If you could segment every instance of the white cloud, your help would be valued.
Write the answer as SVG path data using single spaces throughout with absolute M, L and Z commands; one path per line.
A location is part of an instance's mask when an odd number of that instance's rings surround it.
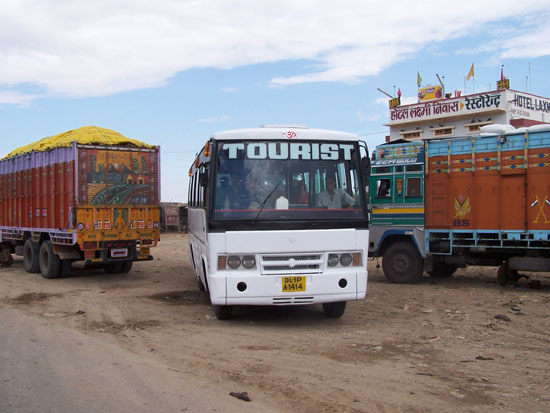
M 222 115 L 218 116 L 213 116 L 199 119 L 199 122 L 204 123 L 213 123 L 224 122 L 231 119 L 232 118 L 228 115 Z
M 21 107 L 25 107 L 29 106 L 32 101 L 40 96 L 33 94 L 27 94 L 16 91 L 10 90 L 0 91 L 0 105 L 5 104 L 13 104 L 18 105 Z
M 233 87 L 226 87 L 222 88 L 222 91 L 226 93 L 233 93 L 237 91 L 237 89 Z
M 205 67 L 228 68 L 260 63 L 305 59 L 312 62 L 311 70 L 305 73 L 271 79 L 271 86 L 323 81 L 356 82 L 365 76 L 375 75 L 395 63 L 406 60 L 429 44 L 467 36 L 503 19 L 518 19 L 538 12 L 539 18 L 534 19 L 531 28 L 518 27 L 515 37 L 498 46 L 503 57 L 550 55 L 550 47 L 544 41 L 550 30 L 544 23 L 549 14 L 548 0 L 526 0 L 514 2 L 467 0 L 446 3 L 443 7 L 437 0 L 426 0 L 412 4 L 409 0 L 394 0 L 391 5 L 373 0 L 342 0 L 336 3 L 328 0 L 282 0 L 275 2 L 256 0 L 196 0 L 192 1 L 160 0 L 153 2 L 142 0 L 98 0 L 91 2 L 66 0 L 61 8 L 56 0 L 5 0 L 0 7 L 0 85 L 9 86 L 24 84 L 45 88 L 49 93 L 76 97 L 99 96 L 120 92 L 163 85 L 175 74 L 188 69 Z

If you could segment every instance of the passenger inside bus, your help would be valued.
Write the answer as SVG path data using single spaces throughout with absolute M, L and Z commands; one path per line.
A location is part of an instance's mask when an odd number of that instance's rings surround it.
M 309 202 L 309 193 L 308 191 L 304 180 L 300 180 L 296 185 L 294 192 L 293 202 L 297 204 L 308 204 Z

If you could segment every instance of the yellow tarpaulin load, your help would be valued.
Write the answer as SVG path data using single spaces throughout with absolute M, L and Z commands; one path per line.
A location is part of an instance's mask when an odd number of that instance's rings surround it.
M 95 126 L 86 126 L 78 129 L 71 130 L 54 136 L 44 138 L 36 142 L 18 148 L 8 154 L 5 158 L 7 158 L 35 151 L 47 151 L 55 148 L 66 147 L 70 147 L 74 141 L 80 144 L 97 144 L 109 146 L 116 145 L 132 144 L 137 147 L 148 148 L 155 147 L 134 139 L 129 138 L 115 131 L 108 129 Z

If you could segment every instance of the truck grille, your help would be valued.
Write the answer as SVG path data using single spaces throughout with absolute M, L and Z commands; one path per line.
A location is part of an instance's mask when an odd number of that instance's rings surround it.
M 291 254 L 287 255 L 283 254 L 271 255 L 263 255 L 260 257 L 261 273 L 266 275 L 281 274 L 287 275 L 290 274 L 303 274 L 320 273 L 323 269 L 323 254 L 314 253 L 312 254 L 307 254 L 295 255 Z

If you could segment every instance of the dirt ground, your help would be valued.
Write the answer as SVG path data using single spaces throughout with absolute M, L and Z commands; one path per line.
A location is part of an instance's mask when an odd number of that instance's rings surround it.
M 533 274 L 533 278 L 540 281 L 540 289 L 529 288 L 528 281 L 522 278 L 516 286 L 499 287 L 496 283 L 496 269 L 475 267 L 460 270 L 450 279 L 433 279 L 426 276 L 421 283 L 414 285 L 389 284 L 375 262 L 369 260 L 369 282 L 366 300 L 349 303 L 342 319 L 325 319 L 320 306 L 239 308 L 232 320 L 220 321 L 215 318 L 206 296 L 198 290 L 188 256 L 188 242 L 186 234 L 163 234 L 161 242 L 152 252 L 155 261 L 137 263 L 129 274 L 111 275 L 75 264 L 71 277 L 49 280 L 25 272 L 19 256 L 11 268 L 0 269 L 0 307 L 9 306 L 39 318 L 101 338 L 143 357 L 161 361 L 177 372 L 194 375 L 213 384 L 221 384 L 238 392 L 247 391 L 250 398 L 281 411 L 359 412 L 364 411 L 392 412 L 463 411 L 550 412 L 550 274 Z

